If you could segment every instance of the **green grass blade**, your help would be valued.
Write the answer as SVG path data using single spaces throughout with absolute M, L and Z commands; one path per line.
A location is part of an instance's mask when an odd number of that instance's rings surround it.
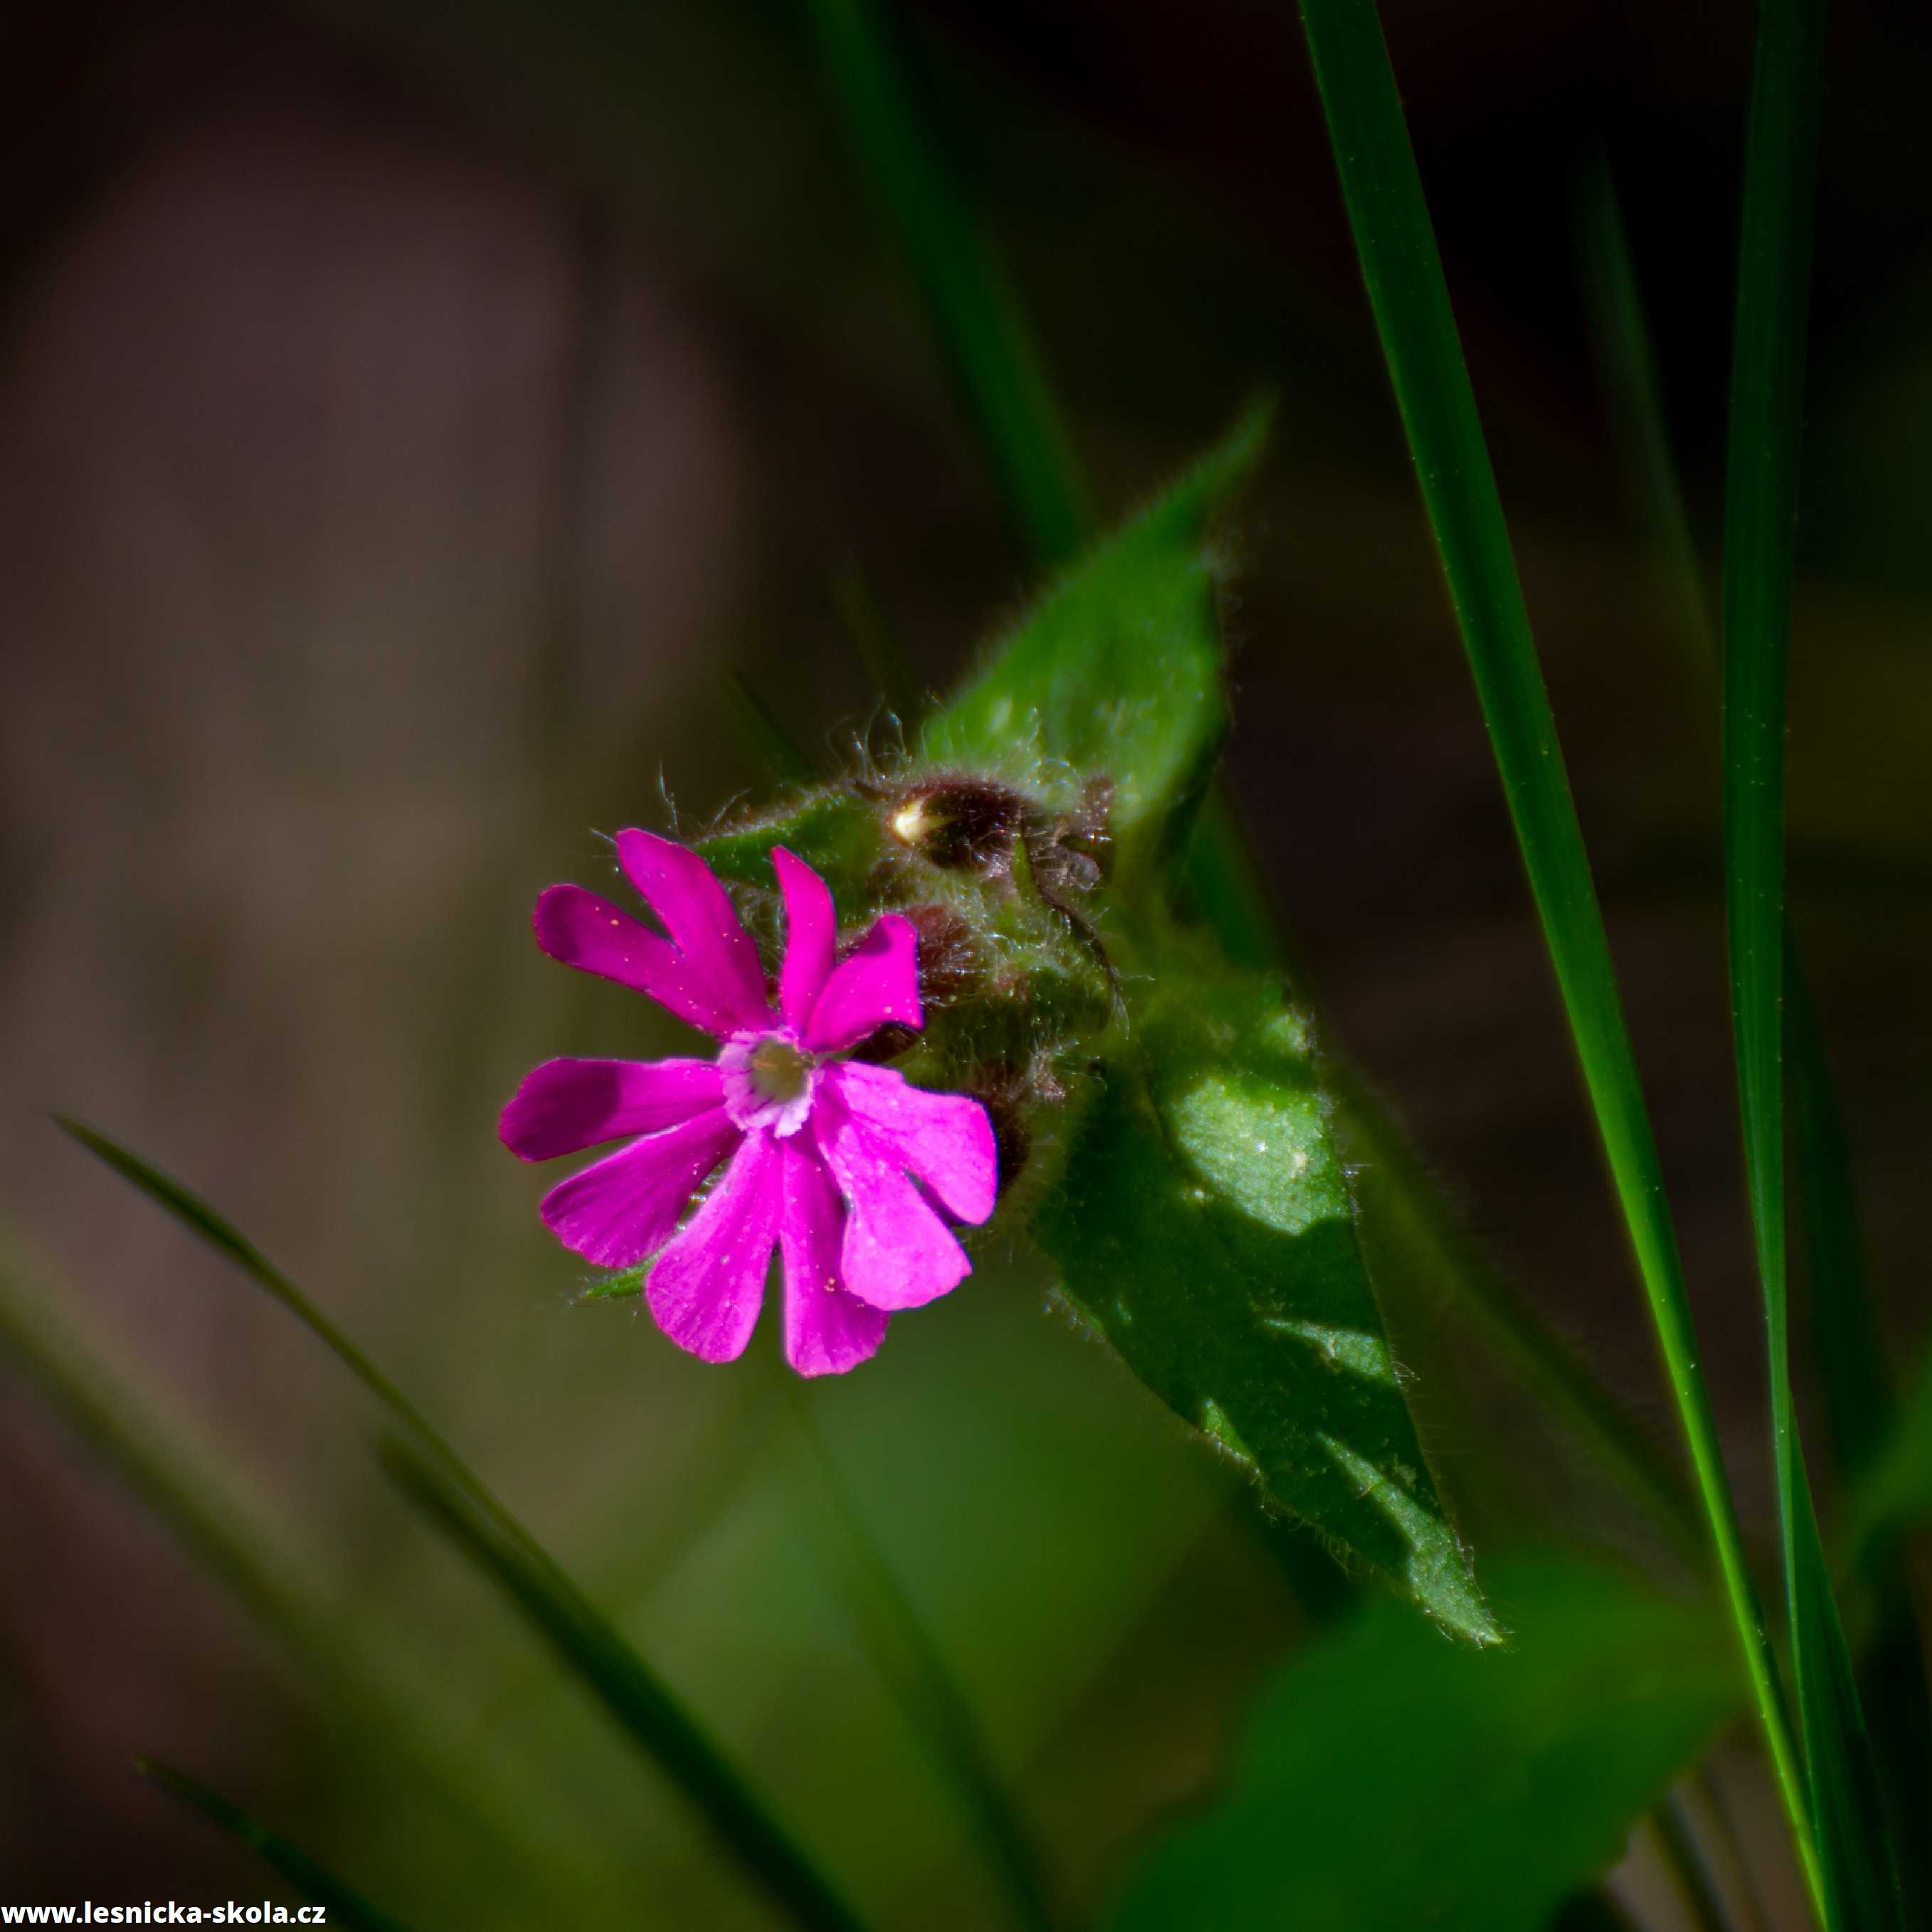
M 1186 855 L 1186 890 L 1191 910 L 1215 929 L 1232 959 L 1264 968 L 1280 964 L 1283 942 L 1275 910 L 1248 855 L 1224 791 L 1217 782 L 1203 800 Z M 1666 1486 L 1658 1486 L 1654 1466 L 1646 1472 L 1634 1432 L 1618 1427 L 1609 1399 L 1599 1389 L 1580 1412 L 1586 1432 L 1602 1436 L 1608 1466 L 1628 1474 L 1666 1527 L 1682 1520 Z M 1575 1376 L 1563 1374 L 1562 1351 L 1513 1300 L 1492 1297 L 1478 1310 L 1486 1331 L 1511 1340 L 1514 1356 L 1556 1371 L 1544 1381 L 1545 1392 L 1561 1400 L 1575 1390 Z M 839 14 L 847 35 L 864 51 L 853 55 L 874 87 L 891 93 L 894 104 L 888 118 L 904 140 L 917 146 L 916 134 L 869 8 L 848 8 L 843 0 L 818 0 L 820 11 Z M 1023 440 L 1036 446 L 1060 442 L 1058 421 L 1042 383 L 1024 388 L 1045 412 Z M 950 202 L 952 196 L 931 155 L 922 151 L 919 172 L 924 192 Z M 938 329 L 957 336 L 929 280 L 928 303 Z M 884 166 L 889 149 L 873 141 L 862 143 L 875 168 Z M 973 262 L 963 259 L 951 265 L 951 274 L 962 278 L 974 269 Z M 968 306 L 984 306 L 1001 298 L 983 290 Z M 996 446 L 992 452 L 996 467 L 1005 476 L 1009 468 Z M 1486 1284 L 1475 1281 L 1470 1292 L 1480 1302 Z M 1024 503 L 1015 498 L 1016 513 L 1024 519 Z M 844 94 L 849 112 L 854 98 L 849 87 Z
M 1634 1418 L 1567 1347 L 1529 1312 L 1457 1224 L 1413 1148 L 1370 1088 L 1346 1064 L 1336 1064 L 1332 1073 L 1348 1157 L 1364 1171 L 1364 1202 L 1387 1216 L 1396 1234 L 1413 1249 L 1442 1280 L 1456 1284 L 1455 1308 L 1480 1335 L 1489 1349 L 1573 1436 L 1601 1470 L 1642 1512 L 1679 1556 L 1694 1561 L 1702 1550 L 1701 1522 L 1677 1472 L 1666 1464 Z
M 1714 674 L 1720 656 L 1698 552 L 1664 410 L 1655 351 L 1607 157 L 1600 151 L 1589 162 L 1581 182 L 1578 211 L 1582 272 L 1598 363 L 1645 534 L 1653 549 L 1672 616 L 1704 667 Z
M 1814 1004 L 1788 912 L 1784 921 L 1784 1042 L 1814 1340 L 1824 1413 L 1841 1480 L 1856 1486 L 1897 1431 L 1898 1404 L 1880 1340 L 1853 1168 Z M 1638 510 L 1660 560 L 1675 628 L 1714 679 L 1720 670 L 1718 645 L 1662 404 L 1649 327 L 1609 166 L 1600 158 L 1588 179 L 1581 209 L 1585 277 L 1606 388 L 1626 454 Z M 1888 1796 L 1909 1922 L 1932 1922 L 1932 1842 L 1912 1826 L 1932 1801 L 1932 1698 L 1898 1539 L 1888 1534 L 1867 1541 L 1858 1565 L 1873 1600 L 1874 1616 L 1861 1672 L 1874 1748 Z
M 488 1766 L 455 1742 L 440 1713 L 427 1708 L 412 1681 L 385 1664 L 384 1653 L 344 1618 L 334 1592 L 314 1565 L 286 1546 L 266 1507 L 243 1498 L 172 1418 L 165 1418 L 51 1312 L 60 1297 L 4 1232 L 0 1232 L 0 1355 L 10 1360 L 52 1412 L 303 1670 L 344 1738 L 390 1761 L 395 1775 L 433 1798 L 461 1840 L 486 1842 L 506 1854 L 507 1863 L 491 1867 L 490 1882 L 532 1910 L 545 1898 L 556 1904 L 572 1876 L 520 1829 L 530 1793 L 503 1788 Z
M 325 1312 L 314 1304 L 226 1218 L 177 1180 L 105 1135 L 70 1117 L 56 1114 L 56 1124 L 195 1234 L 222 1253 L 310 1330 L 404 1425 L 454 1464 L 459 1460 L 397 1386 Z
M 799 1384 L 787 1384 L 831 1534 L 821 1542 L 842 1576 L 841 1595 L 854 1607 L 872 1657 L 939 1766 L 954 1786 L 1006 1892 L 1016 1923 L 1035 1932 L 1052 1932 L 1060 1921 L 1052 1906 L 1044 1864 L 1034 1840 L 1021 1819 L 977 1715 L 925 1622 L 872 1538 L 814 1421 L 808 1396 Z
M 63 1118 L 65 1130 L 189 1228 L 226 1256 L 314 1332 L 402 1426 L 406 1444 L 389 1456 L 390 1467 L 414 1481 L 412 1496 L 438 1504 L 438 1520 L 487 1558 L 489 1570 L 562 1648 L 568 1640 L 579 1647 L 565 1654 L 602 1691 L 625 1700 L 612 1706 L 747 1865 L 748 1874 L 806 1932 L 854 1932 L 856 1922 L 699 1730 L 517 1520 L 375 1364 L 227 1220 L 186 1187 L 98 1132 Z M 653 1712 L 671 1713 L 655 1731 L 648 1721 Z
M 349 1928 L 349 1932 L 407 1932 L 401 1922 L 379 1909 L 296 1846 L 264 1826 L 219 1795 L 178 1772 L 152 1760 L 140 1760 L 136 1764 L 142 1774 L 227 1834 L 254 1850 L 298 1892 L 327 1911 L 328 1924 Z
M 1863 1220 L 1846 1136 L 1813 997 L 1788 918 L 1784 929 L 1784 1033 L 1807 1268 L 1813 1303 L 1812 1332 L 1833 1453 L 1842 1481 L 1855 1484 L 1870 1469 L 1896 1427 L 1898 1405 L 1878 1328 L 1862 1231 Z
M 1898 1896 L 1865 1726 L 1819 1532 L 1795 1410 L 1789 1336 L 1784 1177 L 1783 844 L 1786 682 L 1822 36 L 1821 0 L 1764 0 L 1760 9 L 1747 146 L 1727 466 L 1723 615 L 1725 873 L 1730 982 L 1747 1175 L 1769 1354 L 1772 1423 L 1792 1668 L 1828 1932 L 1877 1932 L 1898 1924 Z
M 1816 1012 L 1788 914 L 1784 922 L 1784 1046 L 1796 1134 L 1796 1163 L 1804 1205 L 1803 1222 L 1825 1412 L 1840 1474 L 1849 1484 L 1863 1475 L 1894 1426 L 1897 1405 L 1879 1334 L 1853 1170 Z M 1660 560 L 1675 625 L 1714 677 L 1719 670 L 1719 648 L 1664 412 L 1648 326 L 1608 165 L 1600 156 L 1587 178 L 1582 216 L 1585 275 L 1599 356 L 1616 427 L 1625 447 L 1638 510 Z
M 1000 398 L 1000 408 L 979 407 L 976 418 L 1016 520 L 1042 557 L 1057 558 L 1087 527 L 1086 493 L 1026 329 L 988 254 L 969 229 L 956 190 L 922 137 L 872 0 L 812 0 L 814 15 L 855 144 L 916 272 L 933 324 L 972 394 Z M 1234 960 L 1263 968 L 1278 965 L 1284 944 L 1274 908 L 1248 856 L 1224 790 L 1217 779 L 1203 802 L 1186 855 L 1186 891 L 1192 908 L 1218 934 Z M 1554 1363 L 1561 1351 L 1511 1300 L 1489 1304 L 1485 1327 L 1514 1335 L 1528 1357 Z M 1611 1467 L 1630 1467 L 1632 1437 L 1613 1428 L 1607 1447 Z M 1027 473 L 1062 479 L 1056 488 L 1028 490 L 1018 479 Z M 1601 1419 L 1610 1400 L 1599 1390 L 1586 1422 Z M 980 326 L 990 315 L 1004 318 L 1000 328 Z M 1653 1492 L 1651 1502 L 1666 1511 L 1671 1506 Z M 1042 516 L 1042 497 L 1059 507 Z
M 1395 80 L 1372 0 L 1304 0 L 1304 18 L 1346 202 L 1398 400 L 1522 855 L 1690 1451 L 1780 1793 L 1808 1876 L 1816 1867 L 1804 1778 L 1780 1692 L 1774 1659 L 1750 1579 L 1698 1351 L 1654 1143 L 1621 1007 L 1600 914 Z
M 1027 326 L 988 243 L 926 140 L 874 0 L 809 0 L 809 10 L 828 79 L 850 140 L 916 284 L 958 388 L 967 399 L 1017 522 L 1039 563 L 1060 562 L 1078 548 L 1090 524 L 1085 488 Z
M 442 1463 L 406 1438 L 390 1436 L 379 1444 L 384 1466 L 408 1500 L 512 1601 L 626 1732 L 685 1792 L 748 1875 L 784 1914 L 807 1932 L 858 1932 L 859 1922 L 672 1694 L 610 1623 L 546 1555 L 487 1509 Z
M 0 1235 L 0 1354 L 15 1364 L 68 1427 L 92 1449 L 211 1575 L 296 1652 L 332 1676 L 340 1658 L 326 1623 L 310 1607 L 318 1594 L 314 1580 L 279 1552 L 266 1522 L 231 1496 L 203 1457 L 176 1439 L 144 1402 L 76 1338 L 63 1332 L 45 1309 L 49 1297 L 27 1287 L 34 1270 L 9 1238 Z

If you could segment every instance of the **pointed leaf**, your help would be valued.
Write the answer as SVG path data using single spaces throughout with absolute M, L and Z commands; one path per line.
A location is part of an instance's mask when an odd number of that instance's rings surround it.
M 1110 777 L 1115 784 L 1112 830 L 1125 858 L 1181 805 L 1198 797 L 1228 724 L 1215 599 L 1216 562 L 1207 539 L 1208 520 L 1253 467 L 1265 440 L 1268 411 L 1252 411 L 1214 451 L 1142 514 L 1081 557 L 921 733 L 918 750 L 926 760 L 998 772 L 1021 788 L 1037 788 L 1060 768 Z
M 906 772 L 962 770 L 998 780 L 1054 806 L 1074 802 L 1082 778 L 1105 776 L 1114 784 L 1108 826 L 1123 880 L 1198 801 L 1228 724 L 1215 598 L 1218 566 L 1208 536 L 1210 519 L 1253 467 L 1265 440 L 1268 412 L 1258 408 L 1147 509 L 1084 554 L 1056 580 L 1028 616 L 993 646 L 962 690 L 925 723 Z M 722 875 L 759 886 L 770 884 L 770 848 L 780 842 L 825 875 L 844 910 L 865 904 L 912 862 L 886 830 L 890 808 L 848 788 L 825 790 L 775 813 L 731 824 L 698 843 L 707 860 Z
M 1480 1646 L 1499 1639 L 1423 1457 L 1362 1260 L 1348 1179 L 1336 1151 L 1308 1022 L 1263 977 L 1205 979 L 1195 960 L 1177 954 L 1150 976 L 1157 992 L 1134 1018 L 1129 1050 L 1100 1075 L 1100 1088 L 1076 1129 L 1062 1186 L 1042 1207 L 1037 1232 L 1072 1298 L 1142 1378 L 1178 1413 L 1250 1468 L 1271 1501 L 1308 1521 L 1334 1544 L 1391 1578 L 1446 1630 Z

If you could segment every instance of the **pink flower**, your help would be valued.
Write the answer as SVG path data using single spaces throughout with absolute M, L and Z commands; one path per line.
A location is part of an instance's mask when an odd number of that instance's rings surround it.
M 622 867 L 664 926 L 662 938 L 605 900 L 571 884 L 547 889 L 533 914 L 538 944 L 556 960 L 638 989 L 724 1043 L 716 1061 L 553 1059 L 531 1071 L 503 1112 L 499 1132 L 512 1152 L 533 1162 L 638 1136 L 550 1191 L 542 1216 L 564 1244 L 602 1267 L 625 1268 L 656 1254 L 644 1288 L 654 1319 L 673 1342 L 708 1361 L 730 1360 L 744 1351 L 758 1317 L 772 1248 L 782 1253 L 785 1353 L 801 1375 L 844 1372 L 878 1351 L 891 1312 L 921 1306 L 954 1288 L 971 1264 L 933 1203 L 969 1224 L 984 1222 L 994 1204 L 997 1158 L 986 1109 L 969 1097 L 922 1090 L 890 1070 L 837 1058 L 885 1022 L 922 1025 L 914 927 L 898 915 L 884 915 L 842 961 L 836 958 L 837 920 L 829 887 L 808 866 L 781 848 L 771 854 L 785 904 L 788 938 L 775 1010 L 757 949 L 718 881 L 696 853 L 644 831 L 626 830 L 616 840 Z M 728 1156 L 724 1176 L 680 1229 L 684 1208 Z

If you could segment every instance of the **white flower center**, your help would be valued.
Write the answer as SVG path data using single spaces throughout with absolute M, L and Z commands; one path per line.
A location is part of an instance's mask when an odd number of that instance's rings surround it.
M 814 1060 L 784 1032 L 741 1036 L 727 1042 L 718 1056 L 726 1111 L 734 1124 L 742 1129 L 762 1128 L 783 1138 L 798 1132 L 809 1117 L 818 1068 Z
M 750 1054 L 746 1070 L 752 1088 L 764 1101 L 781 1103 L 794 1101 L 808 1092 L 812 1061 L 794 1045 L 776 1036 L 760 1041 Z

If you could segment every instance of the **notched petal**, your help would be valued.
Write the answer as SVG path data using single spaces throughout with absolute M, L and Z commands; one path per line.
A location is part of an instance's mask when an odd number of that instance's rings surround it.
M 837 918 L 832 894 L 822 877 L 784 848 L 774 848 L 770 855 L 784 902 L 787 933 L 779 992 L 781 1010 L 786 1023 L 797 1032 L 803 1030 L 832 970 L 837 934 Z
M 921 1306 L 948 1292 L 971 1271 L 970 1259 L 924 1195 L 900 1170 L 891 1151 L 871 1139 L 834 1094 L 829 1093 L 820 1104 L 814 1121 L 829 1167 L 848 1203 L 840 1256 L 841 1273 L 849 1292 L 878 1309 L 897 1310 Z
M 992 1214 L 998 1194 L 998 1164 L 994 1131 L 986 1107 L 970 1096 L 932 1092 L 914 1086 L 896 1070 L 848 1061 L 827 1071 L 825 1078 L 835 1083 L 842 1100 L 867 1135 L 928 1186 L 951 1214 L 970 1224 L 981 1224 Z
M 631 881 L 650 906 L 712 1004 L 728 1020 L 727 1031 L 769 1026 L 770 1013 L 764 975 L 755 943 L 744 928 L 724 888 L 700 856 L 685 846 L 638 829 L 630 827 L 616 835 L 619 860 Z
M 601 1267 L 622 1268 L 634 1265 L 668 1241 L 690 1197 L 740 1136 L 721 1106 L 637 1142 L 575 1173 L 549 1192 L 539 1207 L 543 1220 L 565 1245 Z
M 547 1160 L 626 1136 L 651 1133 L 722 1105 L 722 1082 L 715 1064 L 686 1058 L 644 1063 L 610 1059 L 565 1058 L 544 1062 L 527 1074 L 500 1118 L 500 1136 L 506 1148 L 526 1161 Z
M 777 1144 L 766 1134 L 755 1132 L 746 1136 L 724 1178 L 682 1231 L 665 1247 L 646 1279 L 646 1298 L 660 1329 L 681 1348 L 708 1362 L 724 1362 L 742 1354 L 757 1322 L 772 1249 L 778 1239 L 782 1190 Z
M 796 1372 L 807 1376 L 844 1372 L 878 1352 L 890 1318 L 884 1312 L 858 1300 L 844 1288 L 841 1270 L 844 1214 L 838 1194 L 813 1139 L 808 1133 L 781 1144 L 784 1196 L 779 1228 L 784 1285 L 784 1339 L 786 1357 Z
M 560 884 L 547 889 L 537 900 L 532 923 L 538 945 L 554 960 L 644 992 L 681 1020 L 716 1035 L 729 1035 L 743 1024 L 730 1003 L 721 1002 L 707 976 L 675 946 L 610 902 L 574 884 Z
M 893 1022 L 919 1028 L 923 1022 L 918 981 L 916 931 L 909 921 L 897 914 L 883 915 L 852 952 L 832 970 L 801 1034 L 802 1045 L 813 1053 L 837 1052 L 850 1047 L 881 1025 Z

